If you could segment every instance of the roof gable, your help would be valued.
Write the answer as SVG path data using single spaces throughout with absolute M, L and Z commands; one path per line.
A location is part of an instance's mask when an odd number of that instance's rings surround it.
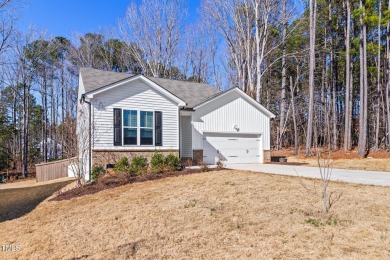
M 236 87 L 224 92 L 219 93 L 199 104 L 194 107 L 195 110 L 210 103 L 211 102 L 217 99 L 223 98 L 227 96 L 232 93 L 237 93 L 249 103 L 256 107 L 258 109 L 269 118 L 275 118 L 275 115 L 268 110 L 243 91 L 240 89 Z
M 186 108 L 192 108 L 198 104 L 219 93 L 223 93 L 221 91 L 207 84 L 175 80 L 151 77 L 147 77 L 140 75 L 122 73 L 106 71 L 88 68 L 81 68 L 80 71 L 85 89 L 86 94 L 92 93 L 96 93 L 96 91 L 109 88 L 116 85 L 120 85 L 125 83 L 132 78 L 137 76 L 141 76 L 145 79 L 147 79 L 149 84 L 155 83 L 153 84 L 162 88 L 178 99 L 186 103 Z
M 89 68 L 80 68 L 80 73 L 82 76 L 85 92 L 87 93 L 97 89 L 134 76 L 134 74 L 117 73 L 117 72 L 106 71 Z
M 132 76 L 124 79 L 105 86 L 98 88 L 95 89 L 86 93 L 86 97 L 89 98 L 93 98 L 93 96 L 117 87 L 136 80 L 141 80 L 143 81 L 155 90 L 173 101 L 176 102 L 179 107 L 183 107 L 187 104 L 185 102 L 176 96 L 171 93 L 154 82 L 150 80 L 142 75 L 134 75 Z

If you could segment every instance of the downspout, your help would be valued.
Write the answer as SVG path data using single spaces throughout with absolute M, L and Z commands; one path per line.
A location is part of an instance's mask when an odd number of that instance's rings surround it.
M 178 111 L 178 124 L 179 138 L 178 142 L 179 148 L 178 146 L 179 150 L 179 157 L 181 160 L 181 140 L 182 136 L 181 131 L 181 117 L 180 113 L 181 109 L 179 106 Z
M 89 116 L 89 138 L 88 136 L 89 142 L 89 159 L 88 157 L 89 173 L 88 182 L 91 182 L 92 161 L 92 139 L 91 141 L 92 135 L 92 124 L 91 107 L 91 102 L 85 100 L 85 94 L 82 94 L 82 96 L 80 102 L 82 105 L 84 102 L 86 103 L 90 106 L 88 106 Z

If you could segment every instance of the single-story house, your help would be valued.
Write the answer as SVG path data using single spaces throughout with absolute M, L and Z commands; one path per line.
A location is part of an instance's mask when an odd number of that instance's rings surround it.
M 226 163 L 262 163 L 270 160 L 270 120 L 276 116 L 238 88 L 233 88 L 223 92 L 207 84 L 182 81 L 105 71 L 88 68 L 80 68 L 78 100 L 79 98 L 77 129 L 80 158 L 86 159 L 85 172 L 89 171 L 91 165 L 98 164 L 104 166 L 113 164 L 121 157 L 125 156 L 130 157 L 135 154 L 150 157 L 157 150 L 163 153 L 175 153 L 182 158 L 189 158 L 195 163 L 216 164 L 217 160 Z

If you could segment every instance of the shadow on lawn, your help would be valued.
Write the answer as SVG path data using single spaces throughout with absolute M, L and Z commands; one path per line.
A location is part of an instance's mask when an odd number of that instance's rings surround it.
M 18 218 L 32 211 L 37 205 L 57 191 L 64 187 L 68 184 L 72 182 L 73 180 L 68 181 L 60 182 L 37 186 L 21 188 L 17 188 L 0 190 L 0 222 L 2 222 L 13 219 Z

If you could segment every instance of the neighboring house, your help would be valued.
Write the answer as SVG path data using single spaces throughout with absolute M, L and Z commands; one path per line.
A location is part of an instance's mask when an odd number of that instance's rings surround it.
M 136 154 L 150 157 L 157 150 L 163 153 L 175 153 L 182 158 L 192 159 L 194 163 L 214 164 L 219 160 L 225 163 L 262 163 L 270 160 L 270 120 L 274 115 L 238 88 L 234 88 L 223 92 L 206 84 L 158 78 L 104 71 L 86 68 L 81 68 L 79 78 L 78 136 L 79 140 L 80 158 L 84 158 L 87 173 L 90 165 L 99 164 L 105 166 L 113 164 L 121 157 L 125 156 L 130 157 Z M 89 128 L 92 135 L 89 139 Z

